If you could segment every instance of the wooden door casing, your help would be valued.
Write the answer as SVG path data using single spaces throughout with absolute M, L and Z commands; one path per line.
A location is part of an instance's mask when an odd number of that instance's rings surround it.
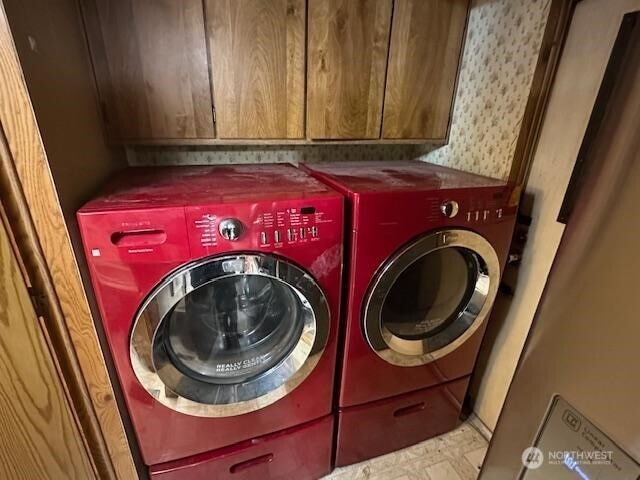
M 299 139 L 304 137 L 306 8 L 304 0 L 205 0 L 206 28 L 212 74 L 212 86 L 216 116 L 217 137 L 227 139 Z
M 13 479 L 84 479 L 97 478 L 84 444 L 47 343 L 34 310 L 18 260 L 15 255 L 4 223 L 0 217 L 0 423 L 3 429 L 0 438 L 0 478 Z
M 307 96 L 307 137 L 313 139 L 379 139 L 380 134 L 392 5 L 392 0 L 309 0 L 308 27 Z
M 5 10 L 0 8 L 0 121 L 2 128 L 0 139 L 0 192 L 8 213 L 12 230 L 19 240 L 20 255 L 28 267 L 29 278 L 42 296 L 46 317 L 47 338 L 55 350 L 56 358 L 88 447 L 101 478 L 136 478 L 137 474 L 130 447 L 98 338 L 70 240 L 70 232 L 65 220 L 25 79 Z M 59 15 L 78 15 L 77 4 L 61 7 L 42 0 L 29 14 L 49 16 L 48 27 L 55 31 L 60 22 Z M 28 35 L 29 28 L 22 29 L 23 22 L 16 22 L 11 27 L 16 35 Z M 71 82 L 66 64 L 56 82 Z M 56 151 L 60 156 L 77 154 L 76 145 L 70 142 L 70 151 Z M 72 101 L 73 86 L 64 88 L 70 95 L 59 97 L 60 102 Z M 64 121 L 74 110 L 62 108 Z M 67 36 L 61 35 L 58 41 L 63 45 Z M 63 123 L 56 128 L 63 132 L 67 126 Z M 45 55 L 46 49 L 40 48 L 37 55 Z M 93 157 L 85 152 L 85 158 L 90 163 Z M 56 35 L 48 30 L 47 37 Z M 49 8 L 57 10 L 53 16 Z M 78 61 L 72 56 L 70 62 Z
M 469 0 L 395 0 L 387 74 L 382 135 L 386 139 L 444 139 L 447 135 L 469 4 Z
M 190 138 L 214 138 L 213 116 L 205 38 L 203 6 L 201 0 L 82 0 L 83 11 L 105 118 L 110 136 L 117 139 Z

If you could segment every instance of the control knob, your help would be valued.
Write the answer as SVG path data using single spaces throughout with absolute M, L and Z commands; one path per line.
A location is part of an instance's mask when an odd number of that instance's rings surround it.
M 459 210 L 459 206 L 457 202 L 453 200 L 449 200 L 444 202 L 440 206 L 440 210 L 443 215 L 448 218 L 452 218 L 456 216 Z
M 219 231 L 222 237 L 230 241 L 234 241 L 238 240 L 242 233 L 244 229 L 243 225 L 238 219 L 232 218 L 228 218 L 222 220 L 219 225 Z

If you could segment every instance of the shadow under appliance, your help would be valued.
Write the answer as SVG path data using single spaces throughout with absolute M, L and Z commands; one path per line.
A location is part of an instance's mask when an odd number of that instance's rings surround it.
M 344 349 L 340 386 L 336 464 L 346 465 L 402 448 L 454 428 L 458 424 L 461 406 L 492 305 L 499 286 L 501 271 L 507 256 L 516 215 L 516 207 L 512 199 L 513 187 L 504 182 L 420 162 L 359 162 L 304 165 L 309 172 L 347 197 L 349 222 L 347 238 L 348 269 Z
M 337 318 L 342 263 L 343 197 L 301 171 L 289 165 L 131 169 L 124 171 L 100 197 L 88 203 L 77 214 L 104 328 L 144 460 L 153 479 L 244 478 L 314 478 L 330 471 L 333 424 L 331 413 L 336 350 Z

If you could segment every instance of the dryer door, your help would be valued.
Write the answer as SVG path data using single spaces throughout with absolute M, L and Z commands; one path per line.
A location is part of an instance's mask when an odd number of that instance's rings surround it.
M 330 318 L 326 298 L 311 276 L 300 268 L 278 257 L 259 254 L 241 254 L 213 257 L 185 266 L 172 274 L 152 292 L 139 311 L 131 335 L 130 351 L 133 370 L 144 388 L 161 403 L 179 412 L 197 416 L 215 417 L 236 415 L 258 410 L 280 399 L 302 382 L 318 363 L 327 342 Z
M 389 363 L 400 366 L 413 366 L 427 364 L 453 351 L 472 335 L 485 319 L 494 301 L 499 283 L 500 273 L 499 261 L 495 250 L 481 235 L 465 230 L 445 230 L 422 237 L 402 249 L 381 268 L 373 281 L 364 304 L 364 331 L 369 344 L 379 356 Z

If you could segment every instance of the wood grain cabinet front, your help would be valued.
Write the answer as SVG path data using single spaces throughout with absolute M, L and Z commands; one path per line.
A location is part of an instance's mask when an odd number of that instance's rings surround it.
M 214 137 L 214 128 L 202 0 L 83 0 L 82 5 L 94 67 L 108 131 L 113 140 L 144 139 L 197 139 Z
M 205 0 L 206 12 L 206 25 L 212 74 L 212 84 L 216 116 L 216 126 L 218 137 L 224 139 L 300 139 L 304 137 L 304 126 L 306 7 L 305 0 Z
M 328 141 L 413 142 L 446 140 L 467 15 L 470 0 L 81 0 L 94 68 L 108 132 L 112 140 L 123 143 L 190 143 L 207 144 L 257 142 L 310 143 Z
M 446 138 L 448 129 L 453 97 L 466 22 L 469 0 L 395 0 L 387 73 L 382 134 L 383 139 L 414 139 L 437 140 Z
M 392 7 L 392 0 L 309 0 L 308 29 L 309 33 L 307 71 L 307 137 L 311 139 L 379 139 L 380 133 Z

